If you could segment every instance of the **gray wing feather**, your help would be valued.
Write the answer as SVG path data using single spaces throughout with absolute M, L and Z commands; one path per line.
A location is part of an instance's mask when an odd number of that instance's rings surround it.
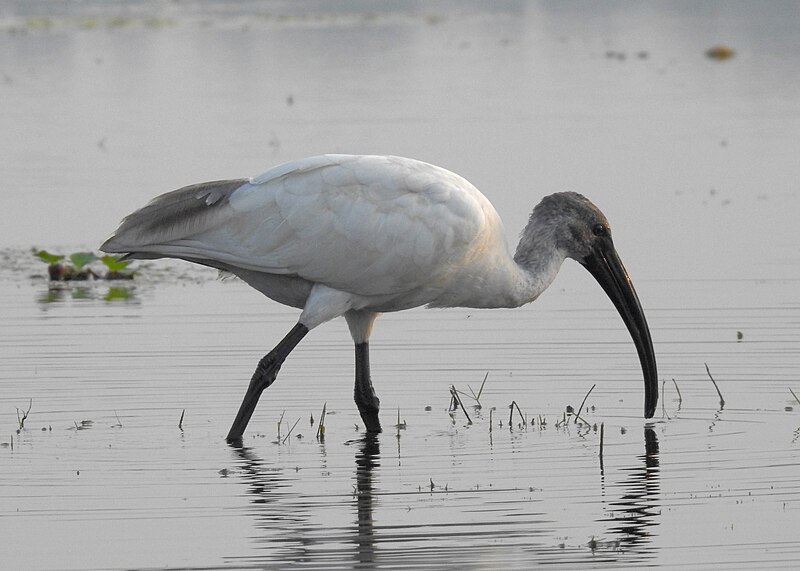
M 137 248 L 146 248 L 151 245 L 162 244 L 193 235 L 199 231 L 205 230 L 214 217 L 219 215 L 219 211 L 227 207 L 230 195 L 247 182 L 246 178 L 202 183 L 189 186 L 158 196 L 145 206 L 126 217 L 118 229 L 100 248 L 104 252 L 129 254 L 129 257 L 141 257 L 156 258 L 159 254 L 137 255 Z

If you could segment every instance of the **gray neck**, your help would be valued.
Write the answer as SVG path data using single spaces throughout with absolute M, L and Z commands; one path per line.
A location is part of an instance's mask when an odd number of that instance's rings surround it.
M 558 225 L 553 218 L 543 216 L 541 209 L 536 208 L 532 213 L 522 234 L 513 259 L 528 277 L 530 290 L 529 295 L 533 296 L 529 301 L 536 299 L 554 280 L 566 256 L 562 252 L 558 246 L 556 238 L 556 229 Z

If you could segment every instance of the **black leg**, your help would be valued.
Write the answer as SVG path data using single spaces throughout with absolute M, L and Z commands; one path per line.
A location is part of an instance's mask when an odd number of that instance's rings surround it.
M 258 402 L 262 392 L 274 382 L 282 364 L 289 354 L 309 331 L 307 327 L 298 322 L 277 346 L 260 360 L 254 373 L 236 417 L 226 438 L 229 443 L 239 443 Z
M 369 346 L 367 342 L 355 344 L 355 383 L 354 398 L 367 431 L 371 433 L 377 433 L 382 432 L 378 415 L 380 402 L 376 395 L 370 379 L 369 354 Z

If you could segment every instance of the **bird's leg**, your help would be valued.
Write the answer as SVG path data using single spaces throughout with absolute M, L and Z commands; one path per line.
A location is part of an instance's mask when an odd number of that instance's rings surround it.
M 305 325 L 298 323 L 292 329 L 278 344 L 277 346 L 260 360 L 252 377 L 244 398 L 234 421 L 226 438 L 227 442 L 232 443 L 241 442 L 242 436 L 254 411 L 262 392 L 274 382 L 282 364 L 289 354 L 309 331 Z
M 380 402 L 376 395 L 370 379 L 369 354 L 369 342 L 355 343 L 355 381 L 354 398 L 367 431 L 371 433 L 378 433 L 382 431 L 378 415 Z

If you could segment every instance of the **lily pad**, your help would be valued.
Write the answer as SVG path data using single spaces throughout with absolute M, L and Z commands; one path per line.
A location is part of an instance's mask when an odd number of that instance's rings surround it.
M 98 259 L 94 253 L 90 252 L 78 252 L 70 255 L 69 258 L 75 268 L 79 270 L 88 264 Z
M 130 263 L 129 261 L 122 261 L 116 256 L 111 255 L 107 255 L 100 258 L 100 261 L 105 264 L 109 272 L 118 272 L 126 268 Z
M 34 255 L 40 259 L 44 262 L 51 265 L 56 263 L 64 259 L 64 256 L 50 253 L 45 250 L 34 251 Z

